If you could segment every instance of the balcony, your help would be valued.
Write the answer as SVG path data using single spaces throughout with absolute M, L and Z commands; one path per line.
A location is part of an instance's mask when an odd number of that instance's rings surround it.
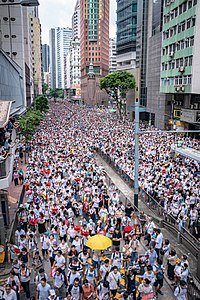
M 180 120 L 188 123 L 193 123 L 200 124 L 200 110 L 190 109 L 181 109 L 181 115 Z

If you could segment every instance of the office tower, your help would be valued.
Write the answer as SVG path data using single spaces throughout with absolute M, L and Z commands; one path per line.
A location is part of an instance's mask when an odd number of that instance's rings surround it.
M 163 0 L 159 0 L 155 1 L 150 1 L 148 11 L 149 9 L 148 18 L 148 40 L 147 63 L 147 98 L 147 102 L 146 106 L 147 116 L 150 124 L 154 125 L 162 130 L 166 126 L 166 121 L 170 116 L 170 106 L 167 104 L 168 102 L 165 94 L 160 93 L 160 76 L 161 70 L 160 66 L 162 47 L 162 36 L 163 14 Z
M 57 27 L 59 28 L 54 28 L 50 30 L 49 40 L 50 52 L 50 62 L 51 84 L 51 88 L 55 89 L 56 88 L 65 88 L 65 79 L 67 75 L 66 70 L 66 64 L 68 60 L 66 60 L 66 57 L 69 51 L 72 37 L 72 29 L 70 28 L 63 28 Z
M 91 105 L 100 104 L 107 101 L 107 97 L 105 93 L 99 89 L 99 78 L 103 77 L 107 75 L 109 71 L 109 1 L 105 0 L 81 0 L 80 3 L 80 54 L 81 60 L 81 97 L 83 102 L 88 102 L 88 93 L 87 82 L 90 63 L 93 65 L 94 75 L 96 79 L 96 86 L 94 98 L 92 101 Z
M 200 2 L 196 0 L 178 1 L 180 0 L 168 0 L 164 2 L 163 19 L 161 67 L 160 92 L 166 94 L 171 105 L 171 121 L 178 126 L 193 129 L 200 129 L 200 86 L 199 82 L 200 74 L 200 62 L 199 58 L 200 40 Z
M 117 69 L 120 70 L 132 71 L 136 66 L 136 40 L 137 18 L 137 0 L 117 0 Z
M 111 73 L 117 70 L 116 52 L 116 39 L 114 38 L 115 39 L 110 38 L 109 41 L 109 73 Z
M 55 28 L 51 28 L 49 32 L 49 38 L 50 56 L 50 79 L 51 87 L 52 89 L 56 89 L 57 85 L 57 66 L 56 62 L 57 56 L 57 50 L 56 52 L 57 47 L 56 30 Z
M 76 100 L 76 91 L 79 90 L 80 92 L 80 0 L 77 0 L 72 18 L 72 40 L 70 48 L 70 90 L 68 91 L 68 95 L 70 96 L 72 100 Z
M 41 26 L 40 21 L 38 15 L 38 9 L 33 7 L 30 11 L 31 32 L 32 40 L 32 55 L 33 75 L 34 95 L 34 96 L 38 96 L 38 95 L 42 94 L 42 63 L 41 54 L 42 56 L 41 49 Z
M 78 38 L 79 40 L 80 38 L 80 0 L 77 0 L 74 11 L 72 18 L 72 40 L 74 40 Z
M 72 37 L 72 29 L 70 28 L 57 28 L 56 32 L 57 38 L 57 85 L 58 83 L 57 87 L 60 88 L 65 88 L 65 78 L 67 75 L 67 69 L 71 67 L 68 64 L 69 60 L 66 59 L 66 57 L 70 49 L 70 45 Z
M 49 59 L 50 61 L 49 54 L 49 45 L 45 44 L 43 44 L 42 47 L 42 66 L 43 72 L 49 72 L 49 62 L 50 64 Z

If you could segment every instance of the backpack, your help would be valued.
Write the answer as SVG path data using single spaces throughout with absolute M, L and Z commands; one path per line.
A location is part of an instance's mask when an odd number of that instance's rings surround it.
M 156 275 L 158 280 L 162 280 L 164 278 L 164 274 L 163 270 L 159 267 L 156 267 L 156 271 L 162 270 L 162 272 L 160 272 Z

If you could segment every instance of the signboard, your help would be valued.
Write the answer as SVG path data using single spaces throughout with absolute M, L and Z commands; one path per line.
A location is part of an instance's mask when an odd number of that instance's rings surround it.
M 181 111 L 181 121 L 184 121 L 190 123 L 194 123 L 196 122 L 195 118 L 196 116 L 196 112 L 195 110 L 183 109 Z
M 76 88 L 76 96 L 81 96 L 81 88 Z

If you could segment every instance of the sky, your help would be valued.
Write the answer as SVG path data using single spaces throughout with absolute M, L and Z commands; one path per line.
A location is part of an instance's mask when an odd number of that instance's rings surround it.
M 50 28 L 59 27 L 71 27 L 72 25 L 71 26 L 72 21 L 71 21 L 74 9 L 76 2 L 76 0 L 39 0 L 40 5 L 39 8 L 39 14 L 42 30 L 42 44 L 49 44 L 49 30 Z M 110 37 L 115 37 L 116 29 L 116 24 L 115 26 L 116 18 L 116 0 L 110 0 Z

